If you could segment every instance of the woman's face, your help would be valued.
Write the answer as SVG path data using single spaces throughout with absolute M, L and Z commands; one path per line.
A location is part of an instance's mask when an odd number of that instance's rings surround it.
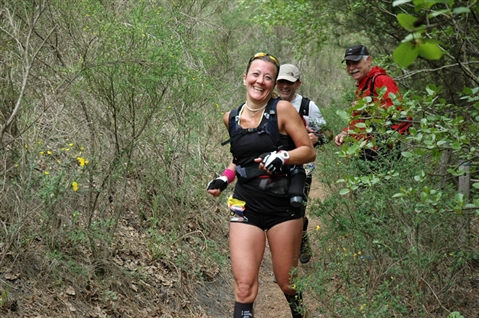
M 244 85 L 246 86 L 247 94 L 253 101 L 258 101 L 269 100 L 276 83 L 277 67 L 271 62 L 258 59 L 253 60 L 247 73 L 244 77 Z

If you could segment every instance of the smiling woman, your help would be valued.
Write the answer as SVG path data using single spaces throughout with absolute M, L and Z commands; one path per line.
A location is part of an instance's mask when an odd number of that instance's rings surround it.
M 208 192 L 217 197 L 237 175 L 238 181 L 228 202 L 233 215 L 230 219 L 230 254 L 235 282 L 234 287 L 235 301 L 233 318 L 253 317 L 253 305 L 259 290 L 258 272 L 265 252 L 267 238 L 269 244 L 275 277 L 290 306 L 293 318 L 302 318 L 304 313 L 301 308 L 302 295 L 292 288 L 291 271 L 298 266 L 298 260 L 303 224 L 301 207 L 290 205 L 290 176 L 295 172 L 302 169 L 303 164 L 314 160 L 316 155 L 300 116 L 290 102 L 273 98 L 272 94 L 275 87 L 280 65 L 274 56 L 264 53 L 258 53 L 250 59 L 243 78 L 243 83 L 246 88 L 246 102 L 238 109 L 225 114 L 224 121 L 230 135 L 230 149 L 234 158 L 221 177 L 211 181 L 208 186 Z

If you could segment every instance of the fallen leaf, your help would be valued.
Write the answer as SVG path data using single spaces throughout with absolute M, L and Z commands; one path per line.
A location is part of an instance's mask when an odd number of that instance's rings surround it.
M 76 293 L 73 287 L 72 286 L 68 286 L 66 290 L 66 294 L 71 296 L 75 296 L 76 294 Z

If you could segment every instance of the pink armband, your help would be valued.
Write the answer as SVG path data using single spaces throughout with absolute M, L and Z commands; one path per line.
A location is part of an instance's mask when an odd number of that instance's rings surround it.
M 228 180 L 228 183 L 232 183 L 234 181 L 235 177 L 235 172 L 233 170 L 229 169 L 225 169 L 225 170 L 222 175 L 222 176 L 226 176 Z

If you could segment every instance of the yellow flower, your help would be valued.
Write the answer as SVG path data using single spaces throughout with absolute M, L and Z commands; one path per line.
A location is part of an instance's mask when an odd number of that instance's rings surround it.
M 40 155 L 44 155 L 44 151 L 42 151 L 41 150 Z
M 72 182 L 72 185 L 73 191 L 77 191 L 78 189 L 78 183 L 76 182 Z
M 77 159 L 79 163 L 80 166 L 86 166 L 84 165 L 88 162 L 85 162 L 85 159 L 81 157 L 77 157 Z
M 82 147 L 79 148 L 81 152 L 82 151 L 85 149 Z
M 50 155 L 52 154 L 51 151 L 47 151 L 47 154 Z
M 70 143 L 69 146 L 72 147 L 75 145 L 72 143 Z
M 321 227 L 319 226 L 321 225 L 317 225 L 316 228 L 317 231 L 319 231 Z
M 48 171 L 44 171 L 44 175 L 49 175 L 49 172 Z

